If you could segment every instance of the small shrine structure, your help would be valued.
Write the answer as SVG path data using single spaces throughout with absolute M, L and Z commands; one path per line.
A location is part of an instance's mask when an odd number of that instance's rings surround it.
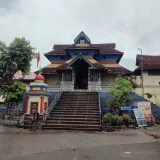
M 48 98 L 50 94 L 49 93 L 47 90 L 47 85 L 48 84 L 44 83 L 44 76 L 40 75 L 37 75 L 34 82 L 30 83 L 29 87 L 29 91 L 27 92 L 26 93 L 26 97 L 25 112 L 24 121 L 27 121 L 31 119 L 33 115 L 33 113 L 39 113 L 39 118 L 42 119 L 43 119 L 44 112 L 47 110 L 48 106 Z

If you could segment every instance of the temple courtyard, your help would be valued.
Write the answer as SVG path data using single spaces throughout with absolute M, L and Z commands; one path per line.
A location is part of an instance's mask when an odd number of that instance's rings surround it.
M 153 137 L 149 136 L 139 129 L 137 130 L 124 130 L 112 132 L 97 132 L 92 133 L 78 132 L 69 131 L 71 132 L 59 131 L 36 131 L 32 132 L 28 130 L 3 126 L 0 126 L 0 160 L 27 160 L 31 159 L 38 160 L 47 160 L 51 159 L 60 160 L 83 160 L 87 159 L 98 160 L 96 159 L 102 160 L 106 159 L 110 160 L 133 159 L 140 160 L 138 159 L 153 160 L 160 160 L 160 143 L 159 139 L 154 139 Z

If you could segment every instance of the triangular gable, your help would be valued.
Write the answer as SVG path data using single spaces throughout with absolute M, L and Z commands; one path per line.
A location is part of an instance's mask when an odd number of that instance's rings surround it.
M 85 44 L 89 44 L 91 40 L 90 40 L 86 34 L 82 31 L 74 40 L 75 43 L 77 44 L 81 44 L 82 40 L 84 43 Z
M 68 67 L 71 67 L 77 60 L 81 58 L 85 61 L 87 62 L 85 63 L 87 63 L 93 68 L 94 68 L 93 64 L 85 57 L 80 53 L 78 56 L 69 63 Z

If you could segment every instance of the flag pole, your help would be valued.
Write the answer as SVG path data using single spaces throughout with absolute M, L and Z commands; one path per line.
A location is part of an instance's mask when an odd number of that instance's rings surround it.
M 41 74 L 41 63 L 40 52 L 38 50 L 37 62 L 37 66 L 39 74 Z M 39 65 L 39 63 L 40 63 L 40 64 Z
M 41 69 L 41 57 L 39 60 L 39 72 Z M 40 58 L 40 54 L 39 52 L 39 56 Z

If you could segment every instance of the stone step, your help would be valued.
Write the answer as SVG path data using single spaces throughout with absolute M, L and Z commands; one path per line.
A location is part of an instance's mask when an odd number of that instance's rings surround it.
M 63 92 L 63 95 L 98 95 L 98 93 L 96 92 Z
M 87 100 L 77 100 L 67 99 L 69 100 L 60 99 L 59 102 L 63 102 L 67 103 L 65 102 L 69 103 L 68 102 L 72 103 L 76 102 L 75 103 L 79 102 L 77 103 L 87 103 L 85 102 L 89 103 L 93 103 L 96 102 L 97 104 L 98 100 L 96 100 L 96 99 L 91 101 Z
M 53 111 L 58 111 L 56 110 L 63 111 L 72 111 L 70 112 L 74 111 L 72 112 L 78 111 L 76 112 L 81 111 L 86 111 L 89 112 L 87 111 L 91 112 L 95 111 L 99 111 L 98 106 L 97 108 L 93 108 L 87 107 L 89 108 L 85 107 L 87 108 L 78 108 L 74 107 L 76 108 L 64 107 L 56 107 L 56 109 L 55 107 Z
M 99 112 L 95 112 L 93 113 L 84 111 L 78 112 L 64 111 L 52 111 L 51 114 L 52 115 L 58 114 L 69 115 L 67 114 L 72 115 L 99 115 Z
M 72 115 L 65 114 L 67 115 L 60 114 L 56 114 L 58 115 L 51 114 L 50 119 L 53 117 L 53 118 L 56 117 L 60 117 L 67 118 L 65 117 L 74 118 L 85 118 L 83 119 L 88 118 L 99 118 L 99 115 L 76 115 L 70 114 Z
M 88 98 L 86 97 L 82 98 L 78 98 L 72 97 L 74 98 L 70 97 L 66 97 L 68 98 L 61 98 L 61 100 L 63 100 L 70 101 L 68 100 L 75 101 L 94 101 L 98 99 L 96 98 Z
M 98 105 L 98 102 L 82 102 L 72 101 L 74 102 L 69 101 L 67 102 L 63 101 L 59 101 L 58 104 L 59 105 Z
M 84 109 L 91 108 L 96 109 L 100 107 L 97 105 L 91 105 L 93 106 L 87 105 L 58 105 L 53 108 L 67 108 L 76 109 L 74 108 L 81 109 L 81 108 Z
M 83 108 L 88 107 L 99 107 L 98 104 L 66 104 L 68 103 L 64 104 L 59 104 L 59 103 L 55 106 L 58 107 L 64 106 L 65 108 L 65 106 L 70 107 L 68 106 L 73 107 L 85 107 Z
M 100 127 L 100 125 L 96 125 L 92 124 L 94 125 L 90 124 L 45 124 L 45 126 L 50 126 L 54 127 L 59 126 L 64 126 L 77 127 L 81 128 L 94 127 Z
M 67 126 L 53 126 L 55 127 L 51 126 L 43 126 L 42 128 L 45 130 L 72 130 L 81 131 L 85 131 L 89 132 L 90 130 L 90 132 L 95 131 L 100 131 L 100 127 L 93 127 L 81 128 L 77 127 L 73 126 L 75 127 Z
M 48 121 L 53 120 L 58 120 L 71 121 L 83 121 L 81 120 L 86 121 L 98 121 L 99 123 L 99 117 L 97 118 L 87 118 L 89 117 L 85 118 L 78 118 L 76 117 L 72 118 L 68 117 L 70 118 L 66 117 L 68 118 L 64 117 L 50 117 L 48 120 Z
M 98 121 L 83 121 L 85 120 L 78 121 L 72 120 L 72 121 L 58 120 L 49 120 L 45 123 L 48 124 L 89 124 L 94 125 L 98 125 L 101 123 Z

